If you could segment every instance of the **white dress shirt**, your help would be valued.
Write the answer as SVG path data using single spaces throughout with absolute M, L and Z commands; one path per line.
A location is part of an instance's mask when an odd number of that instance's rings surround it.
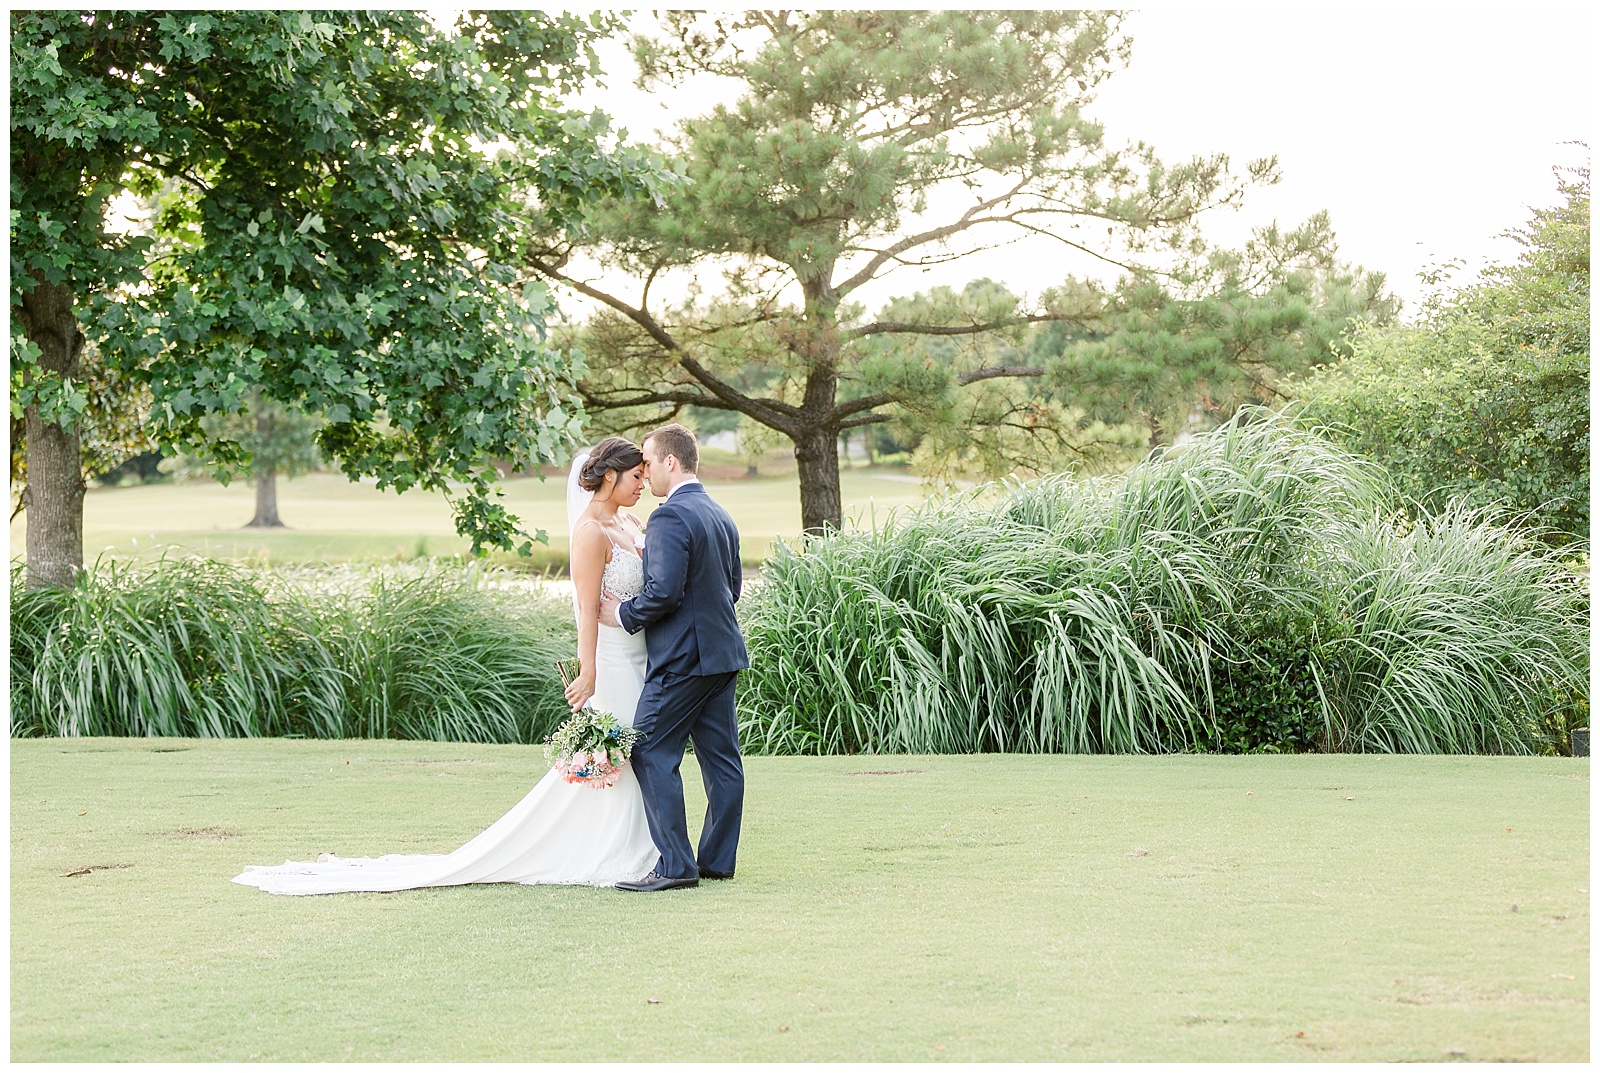
M 690 484 L 697 484 L 701 483 L 697 476 L 689 475 L 674 486 L 663 500 L 663 504 L 670 500 L 671 496 L 680 489 Z

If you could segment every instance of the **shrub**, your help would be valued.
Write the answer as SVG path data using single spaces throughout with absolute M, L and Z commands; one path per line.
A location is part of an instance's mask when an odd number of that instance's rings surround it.
M 574 638 L 568 606 L 512 584 L 501 572 L 438 566 L 423 571 L 343 570 L 276 573 L 202 559 L 164 559 L 152 567 L 102 560 L 72 588 L 26 589 L 19 569 L 12 575 L 11 735 L 407 737 L 457 741 L 530 742 L 541 740 L 566 712 L 553 662 L 573 649 Z
M 925 505 L 867 530 L 838 533 L 777 549 L 744 613 L 753 666 L 742 685 L 742 738 L 752 752 L 1143 752 L 1182 749 L 1306 749 L 1522 752 L 1553 747 L 1575 696 L 1587 696 L 1586 592 L 1577 578 L 1519 532 L 1456 506 L 1407 530 L 1378 469 L 1308 433 L 1260 421 L 1234 424 L 1145 462 L 1124 478 L 1077 482 L 1061 477 L 1008 487 L 991 507 L 975 494 Z
M 1326 743 L 1324 712 L 1313 643 L 1315 620 L 1268 613 L 1257 623 L 1251 635 L 1234 639 L 1243 656 L 1237 664 L 1223 660 L 1212 663 L 1213 718 L 1204 728 L 1198 746 L 1205 751 L 1237 753 L 1256 752 L 1304 752 L 1322 748 Z
M 168 561 L 147 576 L 129 564 L 103 563 L 71 589 L 22 587 L 20 570 L 13 570 L 12 734 L 246 736 L 298 733 L 329 737 L 340 724 L 342 691 L 329 653 L 297 606 L 273 607 L 258 581 L 247 572 L 224 563 L 189 559 Z
M 345 695 L 349 722 L 346 736 L 481 742 L 534 742 L 542 740 L 569 712 L 554 662 L 571 655 L 576 643 L 569 605 L 543 597 L 511 596 L 481 585 L 472 573 L 445 568 L 410 578 L 378 575 L 365 597 L 334 605 L 324 616 L 325 633 L 347 671 Z
M 1352 356 L 1299 383 L 1299 421 L 1325 426 L 1328 435 L 1386 466 L 1400 491 L 1435 512 L 1453 497 L 1478 505 L 1509 504 L 1531 522 L 1541 539 L 1551 543 L 1587 542 L 1589 535 L 1590 206 L 1588 172 L 1560 183 L 1564 205 L 1535 212 L 1529 226 L 1515 233 L 1525 250 L 1514 264 L 1490 267 L 1479 284 L 1431 297 L 1415 326 L 1368 327 L 1354 333 Z
M 1340 529 L 1338 573 L 1331 577 L 1340 627 L 1325 646 L 1339 673 L 1327 675 L 1332 747 L 1408 752 L 1491 752 L 1566 751 L 1572 725 L 1586 725 L 1589 639 L 1587 585 L 1529 533 L 1484 507 L 1473 509 L 1456 500 L 1438 515 L 1424 515 L 1409 532 L 1370 518 Z

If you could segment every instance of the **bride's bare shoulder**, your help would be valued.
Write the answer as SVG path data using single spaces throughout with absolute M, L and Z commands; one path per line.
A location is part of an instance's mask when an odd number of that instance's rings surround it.
M 570 537 L 570 550 L 572 555 L 587 558 L 604 558 L 606 549 L 611 543 L 598 519 L 588 518 L 579 521 Z

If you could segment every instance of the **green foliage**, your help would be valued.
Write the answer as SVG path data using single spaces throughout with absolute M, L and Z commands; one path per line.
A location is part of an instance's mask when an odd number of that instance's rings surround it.
M 1457 504 L 1407 524 L 1374 467 L 1310 434 L 1263 422 L 1230 426 L 1142 465 L 1124 478 L 1015 484 L 991 507 L 969 495 L 930 504 L 875 526 L 780 548 L 740 609 L 753 663 L 741 683 L 741 733 L 748 750 L 773 753 L 940 752 L 1376 751 L 1506 753 L 1565 751 L 1573 727 L 1587 724 L 1588 599 L 1585 581 L 1503 519 Z M 198 560 L 167 560 L 148 568 L 104 562 L 72 588 L 26 589 L 12 576 L 12 735 L 355 736 L 534 743 L 567 715 L 553 663 L 576 644 L 566 603 L 537 599 L 501 573 L 437 568 L 416 576 L 318 571 L 290 577 Z
M 1146 428 L 1149 445 L 1156 446 L 1183 432 L 1197 409 L 1219 423 L 1232 417 L 1242 405 L 1276 405 L 1284 399 L 1283 379 L 1349 354 L 1347 334 L 1359 325 L 1391 323 L 1400 303 L 1386 291 L 1384 275 L 1341 264 L 1328 216 L 1320 212 L 1300 227 L 1286 232 L 1273 225 L 1261 228 L 1241 250 L 1213 250 L 1169 274 L 1136 273 L 1121 279 L 1115 293 L 1103 297 L 1094 333 L 1074 338 L 1054 325 L 1041 329 L 1031 357 L 1048 368 L 1049 393 L 1106 422 L 1135 421 Z M 1069 280 L 1067 294 L 1081 293 L 1086 285 Z
M 863 339 L 860 380 L 844 393 L 845 397 L 883 392 L 897 395 L 898 403 L 885 407 L 896 439 L 910 446 L 912 467 L 935 487 L 951 488 L 962 478 L 994 480 L 1012 476 L 1028 477 L 1071 469 L 1082 473 L 1125 468 L 1144 454 L 1142 435 L 1128 424 L 1111 425 L 1088 417 L 1082 408 L 1062 404 L 1041 388 L 1037 374 L 1044 372 L 1033 352 L 1043 331 L 1082 338 L 1095 320 L 1092 314 L 1068 322 L 1018 323 L 987 333 L 938 335 L 888 333 Z M 946 286 L 890 301 L 878 314 L 879 322 L 933 324 L 944 322 L 1007 322 L 1023 312 L 1021 300 L 1003 285 L 981 278 L 956 291 Z M 984 376 L 987 371 L 1010 369 L 1026 375 Z
M 1535 213 L 1529 226 L 1516 234 L 1526 248 L 1515 264 L 1495 267 L 1476 286 L 1436 294 L 1415 327 L 1371 327 L 1354 335 L 1352 357 L 1299 383 L 1301 422 L 1325 426 L 1340 442 L 1382 463 L 1406 495 L 1432 510 L 1454 496 L 1476 504 L 1506 503 L 1553 542 L 1588 541 L 1590 524 L 1589 339 L 1589 183 L 1587 171 L 1559 183 L 1565 204 Z
M 341 726 L 342 676 L 334 673 L 331 652 L 295 605 L 274 606 L 259 585 L 237 567 L 201 560 L 166 562 L 151 583 L 142 582 L 128 567 L 107 563 L 73 589 L 25 589 L 18 571 L 13 573 L 11 599 L 13 610 L 12 679 L 20 689 L 12 695 L 12 736 L 105 734 L 206 736 L 285 735 L 329 736 Z
M 325 626 L 337 641 L 341 664 L 348 674 L 346 736 L 461 741 L 531 743 L 541 741 L 568 713 L 554 661 L 569 655 L 576 644 L 569 606 L 564 601 L 530 598 L 526 591 L 497 594 L 482 584 L 492 575 L 469 572 L 453 575 L 446 569 L 405 580 L 377 577 L 366 597 L 332 609 Z
M 654 182 L 637 152 L 615 149 L 604 116 L 569 114 L 555 102 L 595 70 L 592 41 L 615 26 L 610 18 L 503 12 L 466 14 L 445 31 L 417 12 L 247 11 L 225 12 L 16 12 L 11 17 L 11 304 L 29 287 L 68 286 L 109 363 L 150 386 L 164 444 L 202 441 L 205 414 L 239 412 L 257 387 L 279 402 L 328 417 L 318 443 L 351 477 L 375 476 L 382 487 L 464 488 L 457 523 L 475 546 L 511 547 L 517 521 L 488 499 L 499 458 L 520 469 L 559 458 L 576 429 L 565 358 L 545 343 L 546 294 L 517 284 L 515 264 L 526 237 L 524 207 L 532 200 L 548 227 L 574 227 L 586 203 L 603 194 L 623 197 Z M 149 196 L 166 189 L 160 238 L 106 232 L 105 202 L 123 188 Z
M 1389 495 L 1376 468 L 1310 434 L 1261 421 L 1232 425 L 1143 463 L 1124 478 L 1077 482 L 1057 477 L 1011 488 L 996 507 L 979 507 L 969 496 L 934 503 L 881 525 L 779 548 L 744 611 L 753 667 L 741 687 L 743 740 L 751 750 L 775 752 L 1147 752 L 1204 748 L 1446 752 L 1556 751 L 1587 693 L 1587 596 L 1580 578 L 1511 530 L 1456 506 L 1408 531 L 1393 521 Z
M 1541 546 L 1502 515 L 1467 507 L 1457 499 L 1436 515 L 1423 514 L 1409 530 L 1370 516 L 1342 528 L 1331 583 L 1334 592 L 1333 621 L 1323 630 L 1327 674 L 1322 682 L 1333 717 L 1327 731 L 1330 747 L 1409 752 L 1484 752 L 1567 751 L 1572 726 L 1587 726 L 1589 630 L 1588 580 L 1563 565 L 1558 553 Z
M 498 587 L 506 580 L 494 570 L 438 568 L 410 578 L 371 572 L 351 578 L 323 571 L 287 578 L 215 561 L 167 558 L 150 568 L 103 560 L 72 588 L 26 589 L 17 570 L 12 579 L 11 734 L 230 737 L 278 736 L 411 738 L 446 741 L 537 743 L 568 713 L 553 663 L 576 644 L 566 604 Z
M 1256 620 L 1235 623 L 1242 634 L 1232 639 L 1241 656 L 1237 661 L 1219 660 L 1211 665 L 1212 720 L 1201 729 L 1195 745 L 1200 750 L 1231 753 L 1264 752 L 1308 752 L 1324 746 L 1325 725 L 1323 704 L 1313 646 L 1317 623 L 1312 618 L 1265 612 Z

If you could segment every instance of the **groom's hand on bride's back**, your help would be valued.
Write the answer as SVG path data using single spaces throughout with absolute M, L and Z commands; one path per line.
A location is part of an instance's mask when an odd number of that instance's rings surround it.
M 611 593 L 602 591 L 598 614 L 598 621 L 603 625 L 620 628 L 620 623 L 617 611 L 621 601 Z

